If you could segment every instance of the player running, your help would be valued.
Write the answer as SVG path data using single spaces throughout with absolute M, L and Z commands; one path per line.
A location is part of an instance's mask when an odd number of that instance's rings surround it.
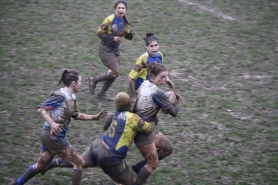
M 41 143 L 41 150 L 39 159 L 37 163 L 33 165 L 28 167 L 26 171 L 18 178 L 16 182 L 11 183 L 8 185 L 22 185 L 38 173 L 42 173 L 47 170 L 49 166 L 55 155 L 56 155 L 72 164 L 73 169 L 72 172 L 72 185 L 79 185 L 81 180 L 84 161 L 82 157 L 78 153 L 75 149 L 65 138 L 67 133 L 71 118 L 78 120 L 99 120 L 107 115 L 107 111 L 105 110 L 100 111 L 97 115 L 90 115 L 82 113 L 77 109 L 76 98 L 75 93 L 81 90 L 82 85 L 81 81 L 81 77 L 78 72 L 65 70 L 63 71 L 59 84 L 63 83 L 64 87 L 55 92 L 45 101 L 38 106 L 38 111 L 45 121 L 43 127 L 40 137 Z
M 163 64 L 155 63 L 150 69 L 149 73 L 150 75 L 150 79 L 143 82 L 136 92 L 137 96 L 136 106 L 135 104 L 134 112 L 144 120 L 149 121 L 156 120 L 156 126 L 158 121 L 157 118 L 157 114 L 161 108 L 163 111 L 168 113 L 174 117 L 178 114 L 182 103 L 182 98 L 179 94 L 175 93 L 178 100 L 175 105 L 171 104 L 168 99 L 163 90 L 158 87 L 162 86 L 166 82 L 167 76 L 167 71 Z M 135 138 L 135 143 L 138 148 L 145 159 L 140 161 L 131 167 L 138 174 L 135 181 L 135 185 L 139 185 L 144 183 L 151 174 L 156 168 L 158 164 L 158 160 L 161 160 L 172 153 L 173 149 L 173 145 L 165 135 L 158 130 L 156 130 L 149 134 L 142 134 L 138 133 Z
M 163 55 L 159 50 L 160 45 L 158 39 L 153 33 L 149 32 L 143 38 L 145 41 L 147 47 L 147 51 L 142 54 L 136 61 L 135 66 L 131 71 L 129 74 L 129 83 L 128 94 L 130 95 L 131 99 L 131 110 L 132 112 L 135 105 L 136 99 L 136 91 L 145 80 L 149 80 L 149 76 L 148 71 L 149 73 L 149 68 L 154 64 L 163 62 Z M 174 89 L 175 87 L 173 82 L 167 76 L 166 78 L 166 82 L 169 86 L 170 88 Z
M 150 123 L 143 120 L 137 115 L 133 113 L 128 112 L 130 99 L 127 93 L 121 92 L 117 94 L 114 101 L 116 108 L 113 115 L 112 121 L 106 132 L 101 136 L 93 141 L 90 147 L 81 155 L 84 161 L 83 168 L 92 167 L 99 167 L 113 180 L 118 183 L 128 185 L 132 185 L 134 182 L 133 178 L 128 166 L 124 160 L 126 158 L 127 152 L 129 147 L 133 141 L 136 134 L 139 133 L 147 134 L 153 132 L 155 127 L 155 123 Z M 53 160 L 49 168 L 60 167 L 72 167 L 72 164 L 62 159 Z
M 103 64 L 108 68 L 108 71 L 98 76 L 89 79 L 89 87 L 90 91 L 94 96 L 96 85 L 101 81 L 105 81 L 105 82 L 101 90 L 98 94 L 98 97 L 103 98 L 106 92 L 110 87 L 119 75 L 120 59 L 120 55 L 119 46 L 122 41 L 122 36 L 131 41 L 135 35 L 135 32 L 129 29 L 128 26 L 130 24 L 126 17 L 127 4 L 125 1 L 119 0 L 114 5 L 114 13 L 108 16 L 103 22 L 100 28 L 98 29 L 97 34 L 101 41 L 99 45 L 99 55 Z

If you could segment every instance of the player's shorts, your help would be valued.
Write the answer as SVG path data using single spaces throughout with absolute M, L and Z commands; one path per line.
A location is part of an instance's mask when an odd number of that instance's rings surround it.
M 148 134 L 137 133 L 137 134 L 134 139 L 134 143 L 135 143 L 137 147 L 145 146 L 150 144 L 154 142 L 154 138 L 157 133 L 159 132 L 158 130 L 154 130 L 154 131 Z
M 88 156 L 93 164 L 97 164 L 108 176 L 116 182 L 123 184 L 132 184 L 133 182 L 132 174 L 131 173 L 128 166 L 125 162 L 123 158 L 125 158 L 125 156 L 120 155 L 113 151 L 112 151 L 105 146 L 102 142 L 102 138 L 98 138 L 93 141 L 93 142 L 90 147 L 89 151 Z
M 108 68 L 114 70 L 112 71 L 116 71 L 119 67 L 119 62 L 117 57 L 120 56 L 119 50 L 118 48 L 114 48 L 104 45 L 100 43 L 99 46 L 99 55 L 101 60 L 103 64 L 104 65 Z
M 55 154 L 64 150 L 68 147 L 69 147 L 70 143 L 65 139 L 64 138 L 53 135 L 50 134 L 50 130 L 47 130 L 43 129 L 41 133 L 40 138 L 42 144 L 41 149 L 44 151 L 48 150 L 51 154 L 55 155 Z

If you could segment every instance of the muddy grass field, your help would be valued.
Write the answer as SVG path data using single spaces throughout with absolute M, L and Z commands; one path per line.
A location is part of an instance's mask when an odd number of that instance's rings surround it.
M 160 162 L 159 166 L 149 179 L 147 184 L 154 185 L 198 185 L 228 184 L 245 185 L 278 185 L 278 91 L 278 2 L 274 0 L 133 0 L 127 0 L 128 6 L 127 16 L 137 34 L 133 41 L 124 40 L 121 46 L 121 74 L 108 93 L 108 97 L 114 97 L 118 92 L 127 90 L 127 75 L 134 65 L 136 58 L 144 52 L 146 48 L 142 38 L 146 32 L 154 32 L 160 40 L 160 50 L 164 55 L 164 63 L 168 70 L 170 77 L 176 86 L 176 91 L 185 98 L 180 113 L 176 118 L 160 113 L 158 129 L 168 136 L 174 145 L 173 154 Z M 95 114 L 101 109 L 114 110 L 114 105 L 112 101 L 97 99 L 89 93 L 87 77 L 106 71 L 98 56 L 99 39 L 95 33 L 104 18 L 113 12 L 113 2 L 108 0 L 97 1 L 85 0 L 0 0 L 0 64 L 1 68 L 0 79 L 0 110 L 1 114 L 0 131 L 0 184 L 5 184 L 18 178 L 28 166 L 37 162 L 40 150 L 39 134 L 42 128 L 43 121 L 36 111 L 38 105 L 48 97 L 50 93 L 60 88 L 57 84 L 63 69 L 78 70 L 83 78 L 83 90 L 77 94 L 80 111 Z M 67 138 L 81 154 L 93 140 L 102 134 L 102 121 L 81 122 L 72 120 Z M 48 172 L 43 176 L 38 175 L 28 182 L 29 185 L 62 185 L 71 183 L 71 169 L 55 169 Z M 98 168 L 84 169 L 82 184 L 107 185 L 114 183 Z M 134 143 L 130 148 L 126 161 L 129 165 L 142 158 Z M 97 92 L 103 84 L 99 83 Z

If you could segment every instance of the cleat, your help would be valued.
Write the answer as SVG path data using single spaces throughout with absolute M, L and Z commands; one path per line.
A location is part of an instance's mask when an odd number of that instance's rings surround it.
M 93 78 L 88 77 L 90 78 L 88 78 L 89 84 L 89 89 L 91 93 L 91 94 L 95 95 L 95 91 L 96 85 L 93 81 Z

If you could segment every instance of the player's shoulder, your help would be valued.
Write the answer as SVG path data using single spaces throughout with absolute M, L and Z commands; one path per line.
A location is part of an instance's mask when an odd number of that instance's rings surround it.
M 104 22 L 112 22 L 115 17 L 115 14 L 114 13 L 109 15 L 105 18 Z
M 141 54 L 136 60 L 137 63 L 141 63 L 142 61 L 146 62 L 148 57 L 148 52 L 145 52 Z
M 144 53 L 143 52 L 139 58 L 145 58 L 146 59 L 149 55 L 149 54 L 146 50 Z
M 126 116 L 128 120 L 135 121 L 136 121 L 141 118 L 136 114 L 128 111 L 125 111 Z

